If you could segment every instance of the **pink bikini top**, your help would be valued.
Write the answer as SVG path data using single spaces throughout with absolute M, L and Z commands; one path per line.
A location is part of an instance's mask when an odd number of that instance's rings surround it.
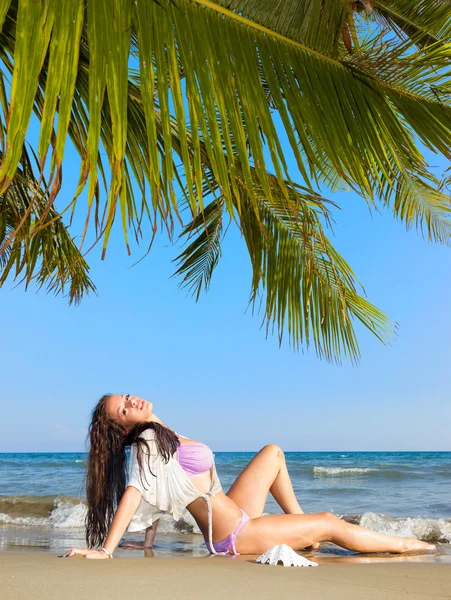
M 195 443 L 185 444 L 179 444 L 177 452 L 177 459 L 180 465 L 187 474 L 191 475 L 195 475 L 209 471 L 213 465 L 214 459 L 213 453 L 209 447 L 199 441 Z

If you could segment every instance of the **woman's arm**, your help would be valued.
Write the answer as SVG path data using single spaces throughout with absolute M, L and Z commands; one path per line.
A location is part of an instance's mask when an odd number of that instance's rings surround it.
M 133 515 L 136 511 L 141 501 L 142 496 L 141 492 L 134 487 L 128 486 L 120 502 L 114 517 L 103 547 L 112 555 L 116 547 L 130 522 Z M 109 555 L 103 551 L 84 549 L 72 548 L 63 556 L 68 557 L 78 554 L 84 555 L 88 558 L 109 558 Z

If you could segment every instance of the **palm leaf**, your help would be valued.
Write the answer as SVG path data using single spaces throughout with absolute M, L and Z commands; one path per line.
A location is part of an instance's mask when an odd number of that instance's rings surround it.
M 257 297 L 257 285 L 264 295 L 262 303 L 268 328 L 276 326 L 280 341 L 286 329 L 295 348 L 313 345 L 318 355 L 326 360 L 339 362 L 342 356 L 347 356 L 353 361 L 358 359 L 360 352 L 353 322 L 356 318 L 385 344 L 389 341 L 393 331 L 385 315 L 358 293 L 356 276 L 348 264 L 333 247 L 325 235 L 316 211 L 300 203 L 297 221 L 287 214 L 283 204 L 262 198 L 260 220 L 263 225 L 263 236 L 257 237 L 258 224 L 251 211 L 243 224 L 243 231 L 253 265 L 254 276 L 252 299 L 255 304 Z
M 173 260 L 178 261 L 179 267 L 173 276 L 183 276 L 181 287 L 188 287 L 198 301 L 202 290 L 208 291 L 210 285 L 213 272 L 218 263 L 221 256 L 221 241 L 225 204 L 224 198 L 218 198 L 208 204 L 202 214 L 198 215 L 192 222 L 185 226 L 180 237 L 188 236 L 188 240 L 195 236 L 195 238 L 179 256 Z
M 272 0 L 213 0 L 209 3 L 201 1 L 199 3 L 207 6 L 216 4 L 235 14 L 241 16 L 248 21 L 259 25 L 289 39 L 300 43 L 310 48 L 323 51 L 328 54 L 338 55 L 339 43 L 348 12 L 352 6 L 351 0 L 336 2 L 325 0 L 278 0 L 276 7 Z
M 22 154 L 20 166 L 16 171 L 13 181 L 4 194 L 0 196 L 0 246 L 16 227 L 19 222 L 23 221 L 18 234 L 0 255 L 0 287 L 12 279 L 25 284 L 26 288 L 33 281 L 39 290 L 42 286 L 54 294 L 67 294 L 70 303 L 79 303 L 84 296 L 90 292 L 96 292 L 95 286 L 89 277 L 89 268 L 64 224 L 60 215 L 52 208 L 48 210 L 48 197 L 39 186 L 34 176 L 29 157 L 25 149 Z M 44 213 L 47 213 L 44 219 L 47 226 L 33 236 L 28 235 L 36 221 L 40 221 Z M 33 211 L 28 210 L 33 199 Z
M 262 305 L 268 331 L 276 328 L 281 342 L 285 330 L 295 348 L 312 345 L 319 356 L 329 361 L 339 362 L 344 355 L 354 361 L 358 359 L 360 352 L 353 321 L 358 320 L 384 343 L 389 341 L 393 330 L 384 314 L 357 292 L 358 282 L 351 268 L 333 247 L 324 232 L 321 221 L 329 222 L 329 201 L 298 186 L 290 188 L 290 209 L 288 210 L 276 178 L 272 177 L 273 199 L 270 203 L 260 189 L 255 190 L 258 200 L 259 218 L 257 219 L 250 199 L 242 195 L 240 214 L 236 216 L 250 255 L 253 272 L 251 302 L 257 308 Z M 207 290 L 220 255 L 220 239 L 225 208 L 224 200 L 220 198 L 211 202 L 205 209 L 205 224 L 200 215 L 185 227 L 184 234 L 195 238 L 177 258 L 178 268 L 174 275 L 182 277 L 181 286 L 189 288 L 198 300 L 202 286 Z
M 10 185 L 0 197 L 0 247 L 6 246 L 0 253 L 0 287 L 12 278 L 20 283 L 25 282 L 26 288 L 33 280 L 38 288 L 45 287 L 56 294 L 65 293 L 68 288 L 69 303 L 79 303 L 83 297 L 91 291 L 95 293 L 95 287 L 89 276 L 89 267 L 63 223 L 62 218 L 49 202 L 48 187 L 45 182 L 36 180 L 32 162 L 25 146 L 23 146 L 19 166 Z M 0 98 L 3 111 L 3 119 L 0 115 L 0 135 L 3 148 L 6 129 L 4 121 L 9 109 L 3 75 L 0 74 Z M 39 161 L 32 149 L 36 165 L 39 169 Z M 41 229 L 37 230 L 36 223 L 42 223 Z
M 368 0 L 372 7 L 379 18 L 383 20 L 388 27 L 400 33 L 405 37 L 413 38 L 420 44 L 433 43 L 439 41 L 449 42 L 451 38 L 451 6 L 447 0 Z
M 174 219 L 182 219 L 174 185 L 183 184 L 192 221 L 184 231 L 198 236 L 179 258 L 179 272 L 197 295 L 209 282 L 220 253 L 220 207 L 240 224 L 253 264 L 252 301 L 263 291 L 266 322 L 288 332 L 294 344 L 314 344 L 319 354 L 333 360 L 344 354 L 354 357 L 359 353 L 351 318 L 357 318 L 384 340 L 387 324 L 382 315 L 356 292 L 354 273 L 333 249 L 322 228 L 321 219 L 328 216 L 314 186 L 319 181 L 333 187 L 346 184 L 371 203 L 382 200 L 409 226 L 425 227 L 429 238 L 449 242 L 449 203 L 430 173 L 416 140 L 451 158 L 451 119 L 449 96 L 447 25 L 439 29 L 437 11 L 421 31 L 383 17 L 383 8 L 396 5 L 399 13 L 419 24 L 422 11 L 414 14 L 413 3 L 380 1 L 373 12 L 380 22 L 371 22 L 371 1 L 281 0 L 278 12 L 268 0 L 232 2 L 189 0 L 99 0 L 73 1 L 70 19 L 58 0 L 14 0 L 1 3 L 0 57 L 12 76 L 8 122 L 0 175 L 0 188 L 5 198 L 21 168 L 21 151 L 33 110 L 42 123 L 39 150 L 41 178 L 46 156 L 52 155 L 50 191 L 43 207 L 39 193 L 30 198 L 26 212 L 35 215 L 22 231 L 17 226 L 0 247 L 4 251 L 18 240 L 31 242 L 55 222 L 48 218 L 59 189 L 61 163 L 67 131 L 81 157 L 81 169 L 76 198 L 88 184 L 86 230 L 92 217 L 106 247 L 116 214 L 120 215 L 127 245 L 129 230 L 140 241 L 144 216 L 155 231 L 160 220 L 172 236 Z M 302 188 L 291 182 L 273 111 L 279 114 L 303 181 Z M 390 43 L 389 61 L 371 38 Z M 139 61 L 139 75 L 129 68 L 130 54 Z M 345 26 L 353 39 L 351 45 L 342 41 Z M 390 26 L 404 34 L 396 39 L 387 32 Z M 396 72 L 400 64 L 408 74 L 404 81 Z M 423 44 L 428 31 L 434 35 L 435 43 Z M 60 56 L 61 39 L 66 44 L 67 56 Z M 210 192 L 220 200 L 207 204 Z M 106 191 L 103 195 L 99 179 L 106 181 Z M 180 170 L 175 164 L 175 155 L 182 161 Z M 106 151 L 106 165 L 99 150 Z
M 129 135 L 127 97 L 130 92 L 126 63 L 131 43 L 140 56 L 141 79 L 148 82 L 152 70 L 155 81 L 142 96 L 145 130 L 152 133 L 147 140 L 145 177 L 151 189 L 153 210 L 169 217 L 178 212 L 172 184 L 177 175 L 173 167 L 170 127 L 171 117 L 182 133 L 189 118 L 193 138 L 203 142 L 213 174 L 232 215 L 238 188 L 227 172 L 238 156 L 247 179 L 247 194 L 254 193 L 248 169 L 253 165 L 268 199 L 271 195 L 264 145 L 268 148 L 273 168 L 285 197 L 289 196 L 284 181 L 289 181 L 281 144 L 268 103 L 268 86 L 270 96 L 281 116 L 300 170 L 308 187 L 313 180 L 334 176 L 361 193 L 370 200 L 388 185 L 397 190 L 396 176 L 407 167 L 417 178 L 424 174 L 424 162 L 408 126 L 420 110 L 421 141 L 450 157 L 451 153 L 450 114 L 443 99 L 424 107 L 423 96 L 395 99 L 395 92 L 388 84 L 341 55 L 338 41 L 350 2 L 283 2 L 282 16 L 270 17 L 269 3 L 247 2 L 245 8 L 236 3 L 236 11 L 223 8 L 219 3 L 182 0 L 161 3 L 123 0 L 102 0 L 100 13 L 88 1 L 86 38 L 73 27 L 70 38 L 57 1 L 14 0 L 8 12 L 2 38 L 4 49 L 14 57 L 13 68 L 26 63 L 26 68 L 13 70 L 12 91 L 14 102 L 8 125 L 8 146 L 0 175 L 3 187 L 8 185 L 17 163 L 17 146 L 21 146 L 40 80 L 41 66 L 46 71 L 44 91 L 58 89 L 60 81 L 45 59 L 47 49 L 53 57 L 54 29 L 65 34 L 71 47 L 89 48 L 89 88 L 80 94 L 78 77 L 73 94 L 81 97 L 87 112 L 88 135 L 84 148 L 79 148 L 84 161 L 78 194 L 90 172 L 89 207 L 97 191 L 96 165 L 105 112 L 110 116 L 107 153 L 111 175 L 105 225 L 105 245 L 117 210 L 121 213 L 125 235 L 128 223 L 136 223 L 136 214 L 130 214 L 130 190 L 126 180 L 127 148 L 124 135 Z M 182 143 L 181 154 L 192 213 L 201 210 L 202 175 L 198 143 L 193 154 Z M 439 53 L 430 51 L 417 59 L 415 80 L 421 81 L 425 70 L 435 68 Z M 163 135 L 158 143 L 155 130 L 155 97 L 162 112 Z M 162 158 L 156 169 L 155 146 L 159 144 Z M 300 22 L 302 34 L 289 38 Z M 48 129 L 51 118 L 43 115 L 43 127 Z M 186 92 L 187 106 L 181 101 L 182 87 Z M 435 105 L 442 115 L 439 121 L 433 112 Z M 66 105 L 72 88 L 66 85 Z M 27 14 L 27 1 L 34 12 Z M 176 114 L 170 115 L 171 101 Z M 30 35 L 33 43 L 24 42 Z

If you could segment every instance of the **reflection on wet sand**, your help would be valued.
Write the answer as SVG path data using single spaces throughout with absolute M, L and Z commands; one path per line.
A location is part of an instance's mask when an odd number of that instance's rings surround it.
M 331 563 L 360 564 L 400 563 L 442 563 L 451 564 L 451 555 L 440 555 L 432 554 L 428 555 L 424 554 L 420 555 L 391 555 L 387 554 L 379 556 L 371 555 L 360 555 L 345 557 L 340 556 L 334 557 L 316 557 L 315 561 L 321 564 Z
M 54 529 L 22 527 L 17 526 L 3 525 L 0 529 L 0 552 L 35 552 L 59 555 L 71 547 L 85 547 L 84 529 Z M 303 556 L 320 564 L 368 564 L 391 563 L 412 563 L 451 564 L 451 545 L 437 544 L 437 550 L 434 554 L 412 553 L 401 555 L 379 554 L 360 554 L 351 552 L 329 543 L 323 543 L 318 551 L 300 552 Z M 232 560 L 255 562 L 256 556 L 245 555 L 241 556 L 209 555 L 203 543 L 202 536 L 191 534 L 166 534 L 157 536 L 154 547 L 150 549 L 136 548 L 116 548 L 115 557 L 174 558 L 198 558 Z M 124 541 L 130 541 L 132 536 L 126 534 Z M 135 533 L 132 538 L 137 538 Z

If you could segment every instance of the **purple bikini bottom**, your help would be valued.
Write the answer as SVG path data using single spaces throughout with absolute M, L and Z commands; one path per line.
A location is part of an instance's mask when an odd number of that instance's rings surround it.
M 236 551 L 235 544 L 235 540 L 239 532 L 250 519 L 250 516 L 242 509 L 240 509 L 242 513 L 242 518 L 235 531 L 230 534 L 227 538 L 221 541 L 212 543 L 217 553 L 229 553 L 229 550 L 232 549 L 234 555 L 240 554 Z M 209 544 L 207 540 L 204 541 L 210 553 L 212 552 Z

